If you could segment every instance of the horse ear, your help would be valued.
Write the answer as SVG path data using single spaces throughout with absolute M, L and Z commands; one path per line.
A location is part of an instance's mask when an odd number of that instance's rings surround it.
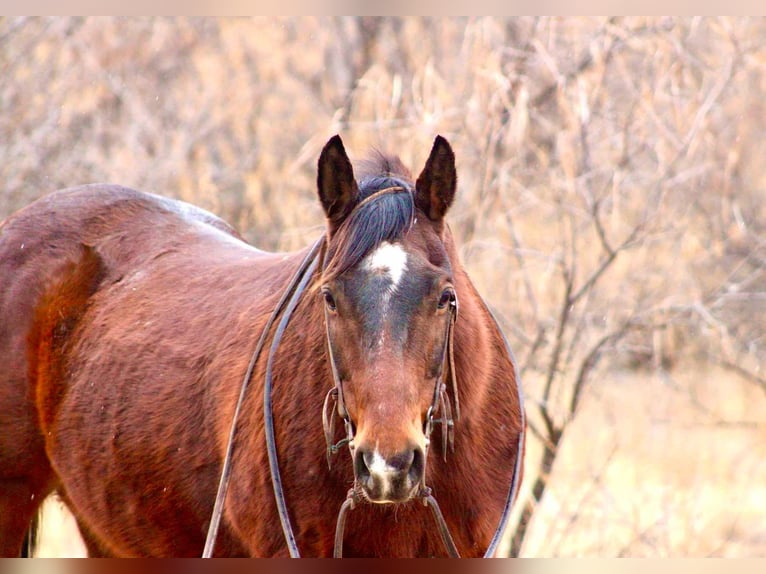
M 354 176 L 351 164 L 339 135 L 335 135 L 325 144 L 318 161 L 318 169 L 317 182 L 319 198 L 329 223 L 331 233 L 335 231 L 356 204 L 359 192 Z
M 454 154 L 446 139 L 439 135 L 435 139 L 431 152 L 423 170 L 416 181 L 415 203 L 432 221 L 441 221 L 452 203 L 456 191 L 457 179 Z

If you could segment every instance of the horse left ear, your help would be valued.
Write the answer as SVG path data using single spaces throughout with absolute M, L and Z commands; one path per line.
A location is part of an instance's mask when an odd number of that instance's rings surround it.
M 415 204 L 433 221 L 441 221 L 452 203 L 456 190 L 457 178 L 454 153 L 446 139 L 439 135 L 435 139 L 431 152 L 423 170 L 417 179 L 416 183 Z

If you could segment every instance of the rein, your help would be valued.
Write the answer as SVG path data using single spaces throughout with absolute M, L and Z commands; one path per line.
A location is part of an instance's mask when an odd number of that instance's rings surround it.
M 320 237 L 307 254 L 279 300 L 262 331 L 243 379 L 239 396 L 233 416 L 220 480 L 203 552 L 202 558 L 210 558 L 213 552 L 223 510 L 223 504 L 227 493 L 231 470 L 232 457 L 237 424 L 239 415 L 254 368 L 259 358 L 267 336 L 273 324 L 290 299 L 286 316 L 288 320 L 304 289 L 307 279 L 313 272 L 318 261 L 317 256 L 324 239 Z M 271 409 L 267 411 L 271 426 L 271 440 L 267 441 L 270 464 L 272 460 L 276 461 L 276 453 L 273 437 L 273 423 Z M 278 502 L 280 513 L 284 529 L 285 521 L 282 517 L 282 506 L 284 506 L 284 495 L 281 489 L 281 482 L 278 478 L 274 487 Z M 269 364 L 286 325 L 285 317 L 280 324 L 270 351 Z M 295 544 L 291 529 L 285 538 Z M 268 377 L 269 384 L 271 379 L 269 370 Z M 285 513 L 289 529 L 289 520 Z M 272 478 L 274 468 L 272 465 Z M 279 473 L 277 465 L 277 477 Z
M 272 403 L 272 367 L 275 354 L 293 312 L 297 306 L 311 278 L 319 266 L 325 239 L 324 235 L 311 247 L 285 289 L 262 331 L 247 368 L 233 416 L 223 466 L 202 557 L 212 558 L 229 483 L 237 424 L 242 405 L 257 362 L 273 325 L 281 315 L 268 353 L 264 387 L 264 420 L 267 450 L 273 489 L 284 537 L 291 557 L 298 558 L 300 554 L 290 520 L 280 474 L 274 427 Z M 432 404 L 428 410 L 424 430 L 427 446 L 434 424 L 442 424 L 442 451 L 446 460 L 447 444 L 454 448 L 454 421 L 459 419 L 459 407 L 453 347 L 454 326 L 458 313 L 457 299 L 450 302 L 450 313 L 443 351 L 442 368 L 436 380 Z M 353 424 L 345 408 L 342 389 L 327 332 L 327 345 L 335 386 L 326 395 L 322 412 L 322 419 L 327 445 L 327 461 L 331 466 L 331 457 L 347 444 L 353 455 Z M 520 481 L 523 446 L 526 426 L 521 389 L 516 362 L 507 340 L 494 315 L 482 300 L 487 312 L 497 327 L 512 363 L 515 374 L 521 418 L 521 428 L 512 480 L 499 524 L 485 553 L 484 558 L 493 556 L 508 522 L 512 504 L 518 492 Z M 417 497 L 430 508 L 447 552 L 452 558 L 460 556 L 438 504 L 425 483 L 425 472 Z M 355 486 L 349 492 L 339 511 L 336 527 L 334 557 L 342 557 L 343 537 L 348 510 L 353 510 L 360 498 Z M 335 411 L 345 422 L 347 438 L 334 444 L 334 417 Z M 450 374 L 450 385 L 455 405 L 453 412 L 446 386 L 442 380 L 446 363 Z M 376 193 L 362 201 L 355 209 L 380 194 L 397 192 L 402 188 L 387 188 Z M 440 411 L 440 419 L 433 418 Z

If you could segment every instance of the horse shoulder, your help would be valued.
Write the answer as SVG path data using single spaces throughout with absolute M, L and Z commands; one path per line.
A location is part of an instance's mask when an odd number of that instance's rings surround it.
M 27 357 L 29 377 L 35 390 L 37 405 L 43 432 L 49 426 L 56 407 L 59 386 L 64 379 L 65 355 L 71 335 L 85 311 L 105 272 L 103 261 L 93 248 L 81 244 L 79 256 L 63 263 L 51 278 L 34 308 L 31 327 L 27 336 Z

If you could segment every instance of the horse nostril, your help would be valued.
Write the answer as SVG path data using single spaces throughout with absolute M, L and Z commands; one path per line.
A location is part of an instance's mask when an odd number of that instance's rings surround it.
M 424 473 L 425 461 L 425 453 L 419 448 L 415 448 L 412 452 L 412 458 L 408 473 L 411 481 L 415 483 L 419 482 Z
M 404 473 L 408 471 L 411 467 L 415 457 L 415 450 L 411 450 L 399 454 L 392 457 L 387 460 L 388 465 L 392 470 Z
M 357 449 L 357 452 L 354 458 L 354 467 L 356 478 L 361 480 L 365 480 L 369 478 L 370 474 L 368 459 L 371 453 Z

